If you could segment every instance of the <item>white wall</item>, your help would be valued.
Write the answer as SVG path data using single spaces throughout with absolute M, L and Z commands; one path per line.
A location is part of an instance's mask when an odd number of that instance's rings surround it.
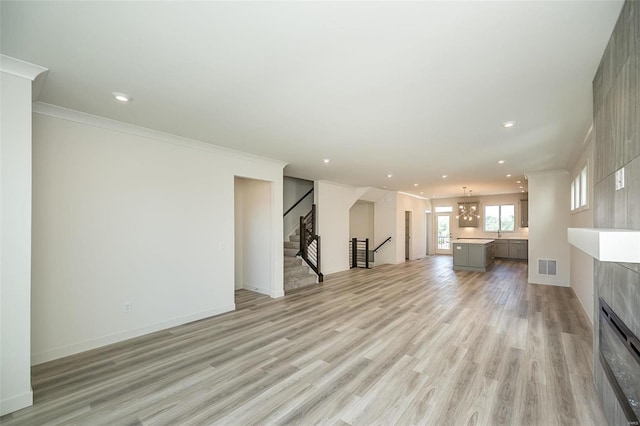
M 389 237 L 392 239 L 381 247 L 375 255 L 375 261 L 376 265 L 387 264 L 394 264 L 399 263 L 397 259 L 397 247 L 399 243 L 398 236 L 397 216 L 398 214 L 398 193 L 387 191 L 381 199 L 375 203 L 374 210 L 374 227 L 375 239 L 373 247 L 376 247 Z M 404 230 L 400 233 L 404 236 Z M 404 258 L 399 262 L 404 262 Z M 404 245 L 404 237 L 402 241 Z
M 236 200 L 235 223 L 236 234 L 235 245 L 235 289 L 242 288 L 266 294 L 271 294 L 271 285 L 270 278 L 272 274 L 273 262 L 271 226 L 271 182 L 252 179 L 235 178 L 235 196 Z
M 373 249 L 374 239 L 374 225 L 375 221 L 374 216 L 374 203 L 369 202 L 357 201 L 351 208 L 349 212 L 350 222 L 350 238 L 358 238 L 359 240 L 370 239 L 370 248 Z
M 285 176 L 283 179 L 283 208 L 285 212 L 292 206 L 310 190 L 314 187 L 314 182 Z M 285 241 L 288 241 L 288 236 L 292 234 L 295 229 L 299 227 L 299 222 L 300 216 L 304 216 L 311 210 L 314 198 L 312 194 L 308 196 L 286 216 L 284 217 L 283 236 Z
M 321 239 L 321 272 L 325 275 L 349 269 L 349 211 L 351 207 L 357 200 L 357 188 L 324 181 L 316 181 L 314 194 L 317 216 L 317 231 Z
M 31 294 L 31 208 L 32 166 L 31 124 L 32 79 L 5 72 L 5 57 L 2 57 L 2 71 L 0 75 L 0 237 L 0 328 L 0 416 L 31 405 L 32 399 L 30 366 Z
M 593 324 L 594 300 L 593 258 L 582 251 L 570 245 L 570 284 L 577 296 L 588 318 Z M 569 181 L 579 173 L 585 163 L 588 163 L 589 170 L 588 177 L 589 177 L 587 198 L 588 200 L 588 208 L 579 212 L 570 215 L 570 227 L 581 228 L 591 228 L 594 226 L 593 197 L 594 187 L 592 178 L 594 161 L 594 146 L 593 133 L 592 131 L 586 142 L 586 146 L 583 153 L 573 166 Z
M 271 227 L 273 259 L 271 297 L 283 295 L 282 246 L 282 163 L 251 156 L 206 144 L 37 103 L 34 118 L 34 142 L 32 350 L 34 364 L 235 309 L 234 307 L 234 176 L 271 181 Z M 132 313 L 123 313 L 124 301 L 132 303 Z
M 570 264 L 569 245 L 567 241 L 567 231 L 570 221 L 570 201 L 569 174 L 565 171 L 554 171 L 550 172 L 532 173 L 527 174 L 529 185 L 529 260 L 528 265 L 529 275 L 528 279 L 529 283 L 569 286 Z M 550 259 L 557 260 L 557 276 L 538 275 L 538 259 Z

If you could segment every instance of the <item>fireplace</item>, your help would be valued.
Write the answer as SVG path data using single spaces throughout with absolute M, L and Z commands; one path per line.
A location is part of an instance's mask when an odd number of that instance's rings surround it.
M 602 298 L 599 298 L 599 344 L 600 350 L 599 357 L 603 368 L 629 423 L 637 424 L 640 417 L 640 341 L 629 329 Z

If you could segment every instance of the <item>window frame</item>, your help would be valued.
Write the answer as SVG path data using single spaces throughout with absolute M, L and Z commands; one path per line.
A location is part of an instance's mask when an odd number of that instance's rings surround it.
M 483 232 L 490 233 L 492 232 L 497 233 L 513 233 L 517 232 L 517 209 L 515 203 L 503 203 L 501 204 L 489 204 L 483 205 L 483 210 L 484 216 L 482 221 L 483 225 Z M 487 230 L 486 228 L 487 208 L 489 207 L 498 207 L 498 230 Z M 502 229 L 502 206 L 509 206 L 513 208 L 513 230 L 506 230 Z
M 590 173 L 589 161 L 587 160 L 578 167 L 576 172 L 572 176 L 570 187 L 570 212 L 574 214 L 590 209 L 590 202 L 589 191 L 591 178 Z

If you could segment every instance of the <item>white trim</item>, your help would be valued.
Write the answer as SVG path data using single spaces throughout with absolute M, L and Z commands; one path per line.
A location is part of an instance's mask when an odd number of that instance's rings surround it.
M 640 263 L 640 231 L 635 230 L 617 229 L 589 228 L 568 228 L 568 243 L 600 261 L 627 263 Z
M 12 75 L 34 81 L 38 75 L 49 70 L 44 67 L 26 62 L 6 55 L 0 54 L 0 71 Z
M 33 105 L 33 112 L 90 126 L 132 135 L 156 141 L 178 145 L 184 147 L 214 152 L 236 158 L 255 161 L 268 162 L 284 168 L 288 163 L 279 160 L 263 157 L 237 150 L 193 139 L 175 135 L 94 115 L 54 105 L 36 101 Z
M 277 298 L 284 297 L 285 294 L 284 291 L 275 291 L 277 292 L 273 292 L 270 296 L 272 298 Z
M 543 276 L 538 275 L 528 276 L 528 283 L 532 284 L 547 285 L 563 287 L 570 287 L 570 284 L 568 282 L 551 278 L 547 278 Z
M 529 179 L 529 176 L 542 176 L 546 175 L 563 174 L 568 174 L 570 173 L 566 170 L 550 170 L 550 171 L 530 172 L 526 172 L 524 175 L 527 180 Z
M 82 352 L 98 348 L 104 346 L 151 333 L 218 315 L 235 310 L 236 308 L 235 304 L 221 306 L 214 309 L 181 317 L 135 329 L 128 330 L 97 338 L 56 348 L 42 353 L 32 353 L 32 365 L 38 364 Z
M 33 390 L 7 399 L 0 400 L 0 416 L 11 413 L 26 407 L 33 405 Z

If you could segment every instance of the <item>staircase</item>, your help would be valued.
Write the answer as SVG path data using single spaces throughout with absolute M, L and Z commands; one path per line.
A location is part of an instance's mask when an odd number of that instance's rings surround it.
M 289 241 L 284 241 L 284 289 L 285 291 L 312 285 L 318 283 L 318 278 L 303 261 L 300 257 L 297 256 L 300 248 L 300 229 L 298 228 L 295 233 L 289 237 Z

